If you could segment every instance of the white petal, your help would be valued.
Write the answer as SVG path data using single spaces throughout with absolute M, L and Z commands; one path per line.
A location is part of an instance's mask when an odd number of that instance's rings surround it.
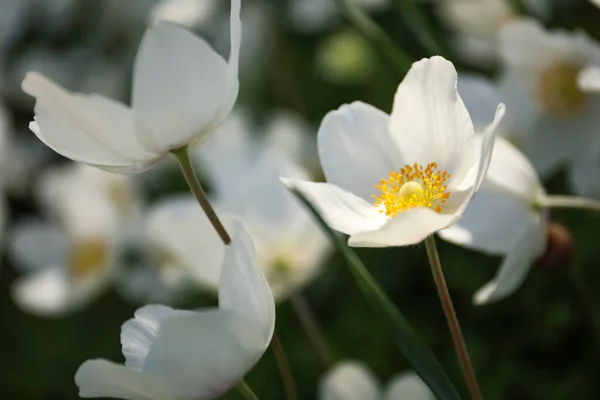
M 337 364 L 329 371 L 325 374 L 321 380 L 319 390 L 319 400 L 376 400 L 380 398 L 380 385 L 373 373 L 362 364 L 354 361 L 345 361 Z
M 54 267 L 53 267 L 21 277 L 14 282 L 12 288 L 12 292 L 15 303 L 24 310 L 32 314 L 49 317 L 60 316 L 73 310 L 74 306 L 71 297 L 71 283 L 70 279 L 64 270 Z
M 598 179 L 600 175 L 600 151 L 589 150 L 591 151 L 581 154 L 574 160 L 570 172 L 570 179 L 572 187 L 575 193 L 582 196 L 597 198 L 600 198 L 600 183 Z
M 121 365 L 100 359 L 85 361 L 79 368 L 75 376 L 75 382 L 79 388 L 79 396 L 85 398 L 106 397 L 130 400 L 172 400 L 152 377 Z
M 226 247 L 225 256 L 222 267 L 219 285 L 219 308 L 237 313 L 246 319 L 262 332 L 263 344 L 265 348 L 270 342 L 273 333 L 275 321 L 275 307 L 272 293 L 266 280 L 257 263 L 252 239 L 244 228 L 239 222 L 235 222 L 232 234 L 232 243 Z
M 457 87 L 461 97 L 469 113 L 474 125 L 475 131 L 481 133 L 493 118 L 497 106 L 500 102 L 500 95 L 496 86 L 492 81 L 483 76 L 467 73 L 459 75 Z
M 153 24 L 161 20 L 180 24 L 189 28 L 200 25 L 210 20 L 214 15 L 217 4 L 216 0 L 206 0 L 202 1 L 192 0 L 162 0 L 153 7 L 150 14 L 150 19 Z
M 354 234 L 348 239 L 348 244 L 353 247 L 383 247 L 404 246 L 416 244 L 422 241 L 428 236 L 455 223 L 460 216 L 452 214 L 443 214 L 437 213 L 431 209 L 422 207 L 407 210 L 388 220 L 386 224 L 379 229 L 373 231 Z
M 481 152 L 477 177 L 475 184 L 475 192 L 479 189 L 487 173 L 492 158 L 496 131 L 505 114 L 505 106 L 501 102 L 497 107 L 494 119 L 483 131 L 481 141 Z
M 324 118 L 318 131 L 318 147 L 321 164 L 328 183 L 333 184 L 370 202 L 377 190 L 374 186 L 387 177 L 389 172 L 394 171 L 405 164 L 388 130 L 390 117 L 383 112 L 367 104 L 360 102 L 355 102 L 328 113 Z
M 54 265 L 65 265 L 68 243 L 68 239 L 62 231 L 55 225 L 36 218 L 19 220 L 7 234 L 8 251 L 15 265 L 25 271 L 34 271 Z
M 438 56 L 428 59 L 424 59 L 415 63 L 399 86 L 394 99 L 394 104 L 390 120 L 390 131 L 400 149 L 403 161 L 410 165 L 416 162 L 424 166 L 435 161 L 441 170 L 445 170 L 452 174 L 455 179 L 461 180 L 475 162 L 473 123 L 456 89 L 457 75 L 452 63 Z
M 255 326 L 252 322 L 234 312 L 219 310 L 209 310 L 166 318 L 163 323 L 157 338 L 146 359 L 144 371 L 153 375 L 175 399 L 212 399 L 217 398 L 239 382 L 254 365 L 266 350 L 259 327 Z
M 122 352 L 126 359 L 125 365 L 129 368 L 139 371 L 143 371 L 145 362 L 151 347 L 156 339 L 161 325 L 166 318 L 176 315 L 185 315 L 192 311 L 174 310 L 169 307 L 157 305 L 149 305 L 136 310 L 134 317 L 123 324 L 121 331 L 121 336 Z
M 546 246 L 546 226 L 540 215 L 532 221 L 521 221 L 522 228 L 519 233 L 515 234 L 512 247 L 508 254 L 503 261 L 495 277 L 476 292 L 474 296 L 474 302 L 477 304 L 482 304 L 502 299 L 508 296 L 518 289 L 524 280 L 528 271 L 535 259 L 542 255 Z
M 187 270 L 196 282 L 211 290 L 215 290 L 218 286 L 221 265 L 225 251 L 225 247 L 206 216 L 193 196 L 175 196 L 161 201 L 151 209 L 147 217 L 147 227 L 151 240 L 171 257 L 182 267 Z M 225 225 L 230 225 L 228 215 L 219 215 Z
M 161 156 L 146 151 L 138 143 L 133 130 L 132 116 L 130 110 L 123 105 L 97 95 L 88 95 L 68 92 L 52 81 L 37 73 L 28 73 L 22 83 L 22 87 L 25 92 L 36 98 L 35 121 L 30 124 L 30 128 L 40 140 L 60 154 L 76 161 L 109 168 L 122 168 L 139 169 Z
M 240 0 L 233 0 L 231 14 L 231 49 L 229 65 L 204 41 L 183 28 L 167 22 L 159 22 L 145 33 L 135 62 L 132 104 L 139 139 L 145 147 L 156 152 L 168 151 L 185 146 L 213 131 L 230 112 L 237 96 L 237 65 L 241 25 L 239 20 Z
M 515 147 L 507 140 L 501 137 L 496 137 L 491 160 L 485 181 L 488 181 L 521 198 L 523 202 L 530 203 L 538 193 L 543 191 L 542 185 L 534 168 L 526 157 Z
M 398 400 L 402 399 L 411 400 L 433 400 L 436 398 L 428 387 L 415 372 L 407 372 L 394 377 L 388 384 L 384 398 L 384 400 Z
M 600 92 L 600 67 L 595 65 L 586 68 L 579 73 L 578 80 L 580 89 L 585 91 L 596 92 Z
M 569 44 L 566 38 L 557 38 L 556 42 L 562 42 L 553 44 L 552 36 L 545 30 L 541 23 L 533 19 L 525 18 L 517 18 L 502 27 L 499 36 L 501 57 L 506 65 L 522 68 L 528 68 L 539 69 L 553 62 L 556 51 L 556 47 L 565 47 Z M 535 57 L 531 56 L 535 53 Z
M 438 232 L 443 239 L 468 248 L 493 254 L 501 254 L 506 255 L 512 248 L 514 240 L 514 232 L 521 226 L 524 221 L 529 221 L 535 216 L 529 200 L 525 200 L 507 191 L 503 188 L 486 181 L 466 209 L 461 219 L 451 227 Z
M 353 235 L 358 233 L 377 230 L 385 224 L 386 218 L 384 214 L 380 213 L 378 209 L 361 198 L 350 193 L 334 185 L 326 183 L 318 183 L 292 180 L 282 178 L 283 183 L 289 188 L 293 190 L 298 190 L 315 208 L 328 225 L 333 229 L 349 235 Z

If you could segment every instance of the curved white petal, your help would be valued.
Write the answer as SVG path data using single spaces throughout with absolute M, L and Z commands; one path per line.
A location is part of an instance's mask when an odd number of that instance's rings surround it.
M 524 280 L 528 271 L 536 258 L 542 255 L 546 246 L 546 225 L 540 214 L 536 218 L 521 222 L 521 230 L 513 236 L 514 240 L 511 249 L 503 261 L 495 277 L 476 292 L 474 296 L 474 302 L 477 304 L 482 304 L 502 299 L 508 296 L 518 289 Z
M 239 382 L 258 360 L 266 350 L 259 327 L 235 312 L 220 310 L 207 310 L 166 318 L 160 328 L 158 336 L 148 354 L 143 372 L 153 375 L 174 399 L 210 399 L 217 398 Z
M 237 71 L 241 25 L 239 18 L 240 0 L 232 0 L 231 21 L 231 49 L 229 65 L 204 41 L 182 27 L 166 22 L 159 22 L 145 33 L 135 62 L 132 101 L 132 106 L 139 140 L 149 151 L 162 152 L 169 151 L 189 144 L 193 141 L 206 135 L 216 129 L 231 110 L 236 99 L 238 90 Z
M 580 89 L 584 91 L 596 92 L 600 92 L 600 67 L 595 65 L 588 67 L 581 71 L 578 77 L 578 81 Z
M 55 265 L 65 265 L 68 245 L 68 239 L 64 233 L 55 225 L 36 218 L 32 218 L 18 221 L 7 234 L 8 252 L 16 267 L 22 270 L 31 272 Z
M 60 154 L 76 161 L 109 168 L 139 169 L 161 156 L 156 153 L 149 153 L 138 143 L 134 133 L 131 111 L 123 105 L 97 95 L 70 93 L 42 75 L 31 71 L 22 82 L 23 91 L 36 98 L 35 113 L 35 121 L 30 124 L 30 128 L 41 141 Z
M 428 387 L 415 372 L 406 372 L 392 378 L 392 380 L 388 383 L 383 400 L 399 400 L 403 399 L 410 400 L 433 400 L 436 398 Z
M 86 361 L 80 366 L 75 375 L 75 382 L 79 388 L 79 396 L 85 398 L 106 397 L 130 400 L 173 400 L 151 376 L 139 372 L 118 364 L 113 363 L 109 361 L 100 359 Z
M 315 208 L 326 222 L 331 228 L 346 234 L 353 235 L 362 232 L 373 231 L 380 228 L 385 224 L 387 217 L 382 213 L 378 209 L 361 198 L 334 185 L 326 183 L 319 183 L 300 181 L 282 178 L 282 182 L 289 188 L 293 190 L 298 190 Z
M 416 244 L 422 241 L 428 236 L 455 223 L 460 216 L 453 214 L 443 214 L 437 213 L 431 209 L 422 207 L 407 210 L 388 220 L 386 224 L 379 229 L 371 231 L 354 234 L 349 237 L 348 244 L 353 247 L 385 247 L 404 246 Z
M 239 222 L 235 222 L 233 228 L 232 243 L 226 247 L 219 285 L 219 308 L 236 313 L 246 319 L 262 332 L 262 337 L 264 348 L 269 344 L 274 331 L 275 319 L 275 307 L 273 297 L 269 285 L 257 263 L 252 238 Z
M 377 400 L 381 397 L 380 385 L 373 373 L 362 364 L 355 361 L 345 361 L 337 364 L 322 377 L 319 388 L 319 400 Z
M 121 336 L 122 352 L 126 359 L 125 366 L 132 369 L 142 372 L 149 352 L 158 335 L 161 325 L 166 318 L 178 315 L 185 315 L 193 312 L 190 311 L 176 310 L 169 307 L 158 305 L 149 305 L 136 310 L 134 317 L 123 324 L 121 331 Z
M 596 150 L 590 150 L 589 152 L 579 155 L 573 162 L 570 172 L 570 177 L 571 185 L 575 193 L 582 196 L 597 198 L 600 198 L 600 182 L 598 178 L 600 175 L 600 151 Z
M 191 196 L 179 196 L 168 198 L 160 202 L 149 211 L 146 222 L 148 233 L 152 241 L 170 257 L 182 267 L 186 269 L 196 282 L 211 290 L 215 290 L 218 286 L 221 265 L 225 252 L 225 248 L 210 222 L 198 204 L 196 199 Z M 228 215 L 219 215 L 226 227 L 230 224 Z
M 526 221 L 530 220 L 535 216 L 530 203 L 500 187 L 486 181 L 466 209 L 459 221 L 451 227 L 438 232 L 443 239 L 465 247 L 493 254 L 507 254 L 512 248 L 514 240 L 514 232 Z
M 482 132 L 489 122 L 493 120 L 495 111 L 498 105 L 501 101 L 500 94 L 494 82 L 484 76 L 466 73 L 459 76 L 457 85 L 458 91 L 468 111 L 473 122 L 474 128 L 476 132 Z
M 457 73 L 452 63 L 438 56 L 428 59 L 424 59 L 415 63 L 397 89 L 390 119 L 390 131 L 399 148 L 403 160 L 410 165 L 417 163 L 424 166 L 435 161 L 441 169 L 448 171 L 456 180 L 461 181 L 475 161 L 474 132 L 472 121 L 457 91 Z
M 361 102 L 355 102 L 328 113 L 324 118 L 318 131 L 318 142 L 319 156 L 324 173 L 328 182 L 337 186 L 370 202 L 377 191 L 375 185 L 379 183 L 381 179 L 387 179 L 389 172 L 394 171 L 405 164 L 388 130 L 389 116 L 376 108 Z
M 495 141 L 495 137 L 497 129 L 505 114 L 505 104 L 499 103 L 496 109 L 494 120 L 483 130 L 481 141 L 481 151 L 478 171 L 474 189 L 475 193 L 479 189 L 487 173 L 492 158 Z

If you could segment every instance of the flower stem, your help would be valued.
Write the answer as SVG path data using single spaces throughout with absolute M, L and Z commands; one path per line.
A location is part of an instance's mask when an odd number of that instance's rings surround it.
M 176 156 L 186 181 L 192 192 L 214 228 L 224 244 L 227 245 L 231 243 L 231 239 L 212 206 L 208 200 L 197 178 L 191 161 L 189 155 L 188 148 L 187 146 L 180 149 L 174 150 L 171 152 Z
M 475 376 L 458 321 L 445 280 L 438 254 L 434 236 L 430 235 L 425 241 L 427 254 L 436 286 L 450 330 L 461 368 L 463 372 L 468 388 L 470 395 L 473 400 L 481 400 L 482 396 Z
M 236 387 L 237 389 L 242 395 L 245 399 L 250 400 L 259 400 L 258 396 L 254 393 L 247 383 L 243 380 L 241 380 Z
M 571 279 L 573 284 L 588 315 L 592 328 L 594 336 L 594 344 L 597 352 L 600 353 L 600 316 L 593 293 L 586 281 L 580 266 L 580 262 L 575 261 L 570 270 Z
M 299 319 L 303 328 L 305 331 L 320 362 L 323 369 L 329 369 L 333 364 L 334 358 L 321 330 L 317 320 L 306 299 L 300 292 L 291 295 L 291 304 Z
M 551 196 L 546 196 L 539 200 L 539 206 L 547 208 L 564 208 L 583 209 L 593 211 L 600 211 L 600 202 L 590 199 L 572 196 L 549 195 Z
M 298 400 L 298 396 L 293 376 L 282 345 L 280 339 L 275 331 L 272 338 L 271 344 L 282 378 L 287 399 L 290 400 Z

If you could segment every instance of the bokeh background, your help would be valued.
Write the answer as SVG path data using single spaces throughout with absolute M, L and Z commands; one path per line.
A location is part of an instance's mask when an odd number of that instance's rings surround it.
M 506 300 L 480 307 L 471 304 L 472 294 L 492 277 L 501 260 L 438 241 L 442 262 L 470 353 L 486 399 L 600 399 L 600 343 L 595 342 L 592 315 L 600 302 L 596 288 L 600 286 L 600 216 L 581 211 L 552 211 L 552 220 L 566 226 L 574 239 L 572 253 L 558 261 L 535 266 L 520 290 Z M 15 146 L 2 154 L 0 174 L 7 200 L 5 232 L 18 220 L 40 212 L 34 195 L 37 176 L 52 164 L 70 163 L 43 146 L 26 127 L 32 116 L 33 100 L 20 91 L 20 82 L 27 70 L 39 70 L 71 90 L 100 93 L 129 102 L 132 63 L 144 29 L 157 18 L 171 18 L 203 35 L 221 54 L 228 54 L 228 1 L 198 0 L 199 6 L 182 5 L 180 12 L 157 12 L 158 0 L 0 0 L 0 94 L 6 111 L 5 126 L 7 141 Z M 323 115 L 342 104 L 358 99 L 389 112 L 397 85 L 404 74 L 383 52 L 363 37 L 346 18 L 338 3 L 332 0 L 242 0 L 244 37 L 240 74 L 241 85 L 237 105 L 259 127 L 274 110 L 287 110 L 305 122 L 314 136 Z M 86 359 L 99 357 L 122 361 L 119 328 L 143 302 L 133 301 L 113 288 L 85 308 L 62 318 L 43 318 L 21 311 L 12 300 L 10 287 L 19 274 L 15 259 L 5 250 L 0 271 L 0 399 L 76 399 L 78 392 L 73 380 L 76 369 Z M 341 257 L 335 253 L 325 261 L 321 275 L 304 289 L 337 360 L 354 359 L 367 363 L 384 383 L 396 373 L 410 369 L 382 321 L 378 320 L 360 293 Z M 357 251 L 369 269 L 439 358 L 458 388 L 465 391 L 446 324 L 432 281 L 423 245 L 407 248 Z M 276 328 L 283 343 L 302 399 L 315 398 L 323 371 L 290 305 L 285 301 L 278 306 Z M 379 0 L 364 9 L 414 61 L 431 55 L 403 20 L 409 0 Z M 494 63 L 480 64 L 461 56 L 452 43 L 456 31 L 443 15 L 442 0 L 416 1 L 438 44 L 461 72 L 477 72 L 493 77 L 497 68 Z M 547 0 L 543 18 L 547 27 L 580 28 L 600 40 L 600 10 L 583 0 Z M 262 399 L 282 399 L 285 393 L 270 349 L 246 379 Z M 176 173 L 168 180 L 146 173 L 136 178 L 148 202 L 188 189 Z M 546 181 L 549 193 L 570 193 L 564 170 Z M 187 309 L 215 303 L 215 299 L 198 291 L 178 305 Z M 515 10 L 532 11 L 514 0 Z M 317 3 L 316 8 L 297 4 L 305 1 Z M 241 398 L 235 392 L 224 398 Z M 582 282 L 592 289 L 582 292 Z

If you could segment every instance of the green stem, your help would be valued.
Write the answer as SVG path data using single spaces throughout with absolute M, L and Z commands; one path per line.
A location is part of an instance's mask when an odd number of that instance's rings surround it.
M 562 208 L 583 209 L 592 211 L 596 211 L 600 212 L 600 202 L 590 199 L 572 196 L 549 195 L 544 197 L 538 201 L 539 206 L 547 208 Z
M 322 366 L 324 370 L 331 368 L 334 362 L 334 358 L 321 330 L 317 320 L 306 299 L 300 292 L 299 292 L 292 295 L 290 299 L 293 308 L 297 315 Z
M 426 249 L 434 280 L 450 330 L 459 361 L 462 370 L 472 399 L 475 400 L 481 400 L 482 396 L 478 384 L 466 347 L 460 327 L 444 277 L 436 245 L 434 236 L 431 235 L 425 239 Z
M 433 28 L 429 22 L 421 12 L 419 7 L 414 0 L 394 0 L 394 4 L 402 21 L 412 32 L 418 39 L 430 55 L 430 56 L 437 55 L 444 56 L 445 52 L 433 36 Z
M 214 228 L 224 244 L 227 245 L 231 243 L 231 239 L 212 206 L 208 200 L 195 174 L 195 172 L 189 156 L 188 148 L 187 146 L 171 152 L 176 156 L 186 181 L 192 192 Z
M 355 28 L 363 34 L 375 47 L 379 48 L 382 53 L 391 60 L 403 75 L 409 70 L 412 64 L 412 60 L 372 19 L 358 7 L 352 4 L 347 0 L 338 0 L 342 7 L 348 20 L 353 24 Z
M 240 381 L 236 387 L 236 388 L 242 395 L 245 399 L 250 400 L 259 400 L 259 399 L 249 386 L 243 379 L 242 381 Z
M 570 270 L 571 280 L 578 294 L 587 314 L 592 327 L 594 338 L 594 344 L 598 353 L 600 353 L 600 314 L 593 293 L 585 279 L 579 261 L 575 261 Z
M 287 399 L 290 400 L 298 400 L 298 396 L 294 379 L 282 345 L 280 339 L 275 331 L 272 338 L 271 344 L 280 372 L 282 378 Z

